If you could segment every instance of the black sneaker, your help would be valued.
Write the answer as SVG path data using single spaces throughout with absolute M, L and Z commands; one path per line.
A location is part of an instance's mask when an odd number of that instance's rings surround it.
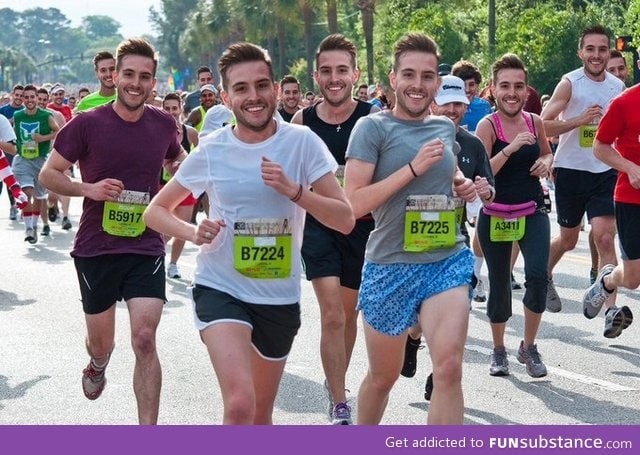
M 614 306 L 608 309 L 605 314 L 605 322 L 604 337 L 609 338 L 616 338 L 627 328 L 633 323 L 633 314 L 630 308 L 626 305 L 619 308 Z
M 511 286 L 512 290 L 520 290 L 522 289 L 522 285 L 518 282 L 515 279 L 514 275 L 512 273 L 511 275 Z
M 64 217 L 62 223 L 62 229 L 65 230 L 70 230 L 72 227 L 72 225 L 68 217 Z
M 50 226 L 48 225 L 44 225 L 41 234 L 43 236 L 49 236 L 50 234 Z
M 59 214 L 59 210 L 57 206 L 53 206 L 48 208 L 48 218 L 50 222 L 55 222 L 58 218 Z
M 401 375 L 405 377 L 410 378 L 414 376 L 416 372 L 417 366 L 417 352 L 420 347 L 420 339 L 415 340 L 409 335 L 407 335 L 405 350 L 404 363 L 401 371 Z
M 425 386 L 425 392 L 424 397 L 426 401 L 430 401 L 432 395 L 433 389 L 433 373 L 430 373 L 427 379 Z

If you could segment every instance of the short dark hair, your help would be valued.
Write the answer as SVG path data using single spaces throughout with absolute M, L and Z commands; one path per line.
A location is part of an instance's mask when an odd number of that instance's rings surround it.
M 49 95 L 49 91 L 44 87 L 41 87 L 37 89 L 36 94 L 46 94 L 47 96 Z
M 180 107 L 181 105 L 182 107 L 183 101 L 180 95 L 174 92 L 170 92 L 165 95 L 163 99 L 163 107 L 165 101 L 172 100 L 178 101 Z
M 584 38 L 588 35 L 603 35 L 607 37 L 608 41 L 611 41 L 611 36 L 608 30 L 603 26 L 598 24 L 586 28 L 583 30 L 579 39 L 579 49 L 582 49 L 584 42 Z
M 368 92 L 368 85 L 366 84 L 360 84 L 357 89 L 359 92 L 359 90 L 364 88 L 365 90 L 366 88 Z
M 82 93 L 80 92 L 85 92 L 90 93 L 90 90 L 86 87 L 82 87 L 78 90 L 78 94 Z
M 394 44 L 393 65 L 393 69 L 395 72 L 398 68 L 399 59 L 404 53 L 414 51 L 428 53 L 435 55 L 438 63 L 440 60 L 440 53 L 437 43 L 429 36 L 425 34 L 416 32 L 412 32 L 407 34 L 401 38 Z
M 256 61 L 265 63 L 268 67 L 271 80 L 274 81 L 274 76 L 271 58 L 266 50 L 261 47 L 251 43 L 245 42 L 239 42 L 229 46 L 223 53 L 218 62 L 218 70 L 220 74 L 222 87 L 226 90 L 228 85 L 227 74 L 230 67 L 237 64 Z
M 198 76 L 202 73 L 208 72 L 212 74 L 213 74 L 212 70 L 207 66 L 200 66 L 197 70 L 196 74 Z
M 12 92 L 15 92 L 17 90 L 24 90 L 24 86 L 21 84 L 15 84 L 12 89 Z
M 285 84 L 295 83 L 298 87 L 300 90 L 300 86 L 299 82 L 296 77 L 290 74 L 287 74 L 281 79 L 279 83 L 280 87 L 281 87 Z
M 522 70 L 525 75 L 525 82 L 528 83 L 528 72 L 524 64 L 516 54 L 510 53 L 505 54 L 494 63 L 492 67 L 492 71 L 493 83 L 496 84 L 498 79 L 497 75 L 499 71 L 507 69 L 515 69 Z
M 38 89 L 35 85 L 31 84 L 28 84 L 24 86 L 23 91 L 33 91 L 37 93 Z
M 352 41 L 341 34 L 332 34 L 323 39 L 316 52 L 316 69 L 319 65 L 318 61 L 320 53 L 335 50 L 348 52 L 351 58 L 351 65 L 354 70 L 357 65 L 357 50 L 355 45 Z
M 114 58 L 113 54 L 107 51 L 101 51 L 96 54 L 93 59 L 94 68 L 97 69 L 98 65 L 99 62 L 103 60 L 110 59 L 114 59 Z
M 625 56 L 621 52 L 616 49 L 611 49 L 610 52 L 610 59 L 617 58 L 622 58 L 626 65 L 626 60 Z
M 149 42 L 142 38 L 130 38 L 120 43 L 116 51 L 116 71 L 121 68 L 123 58 L 130 55 L 136 55 L 149 58 L 153 60 L 153 75 L 155 78 L 158 62 L 157 56 L 153 47 Z
M 477 84 L 480 84 L 482 80 L 482 76 L 477 66 L 473 63 L 469 61 L 465 60 L 460 60 L 453 65 L 451 69 L 451 74 L 458 77 L 464 81 L 471 79 L 475 80 Z

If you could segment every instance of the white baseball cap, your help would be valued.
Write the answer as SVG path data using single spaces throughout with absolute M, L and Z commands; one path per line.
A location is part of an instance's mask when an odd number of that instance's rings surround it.
M 451 75 L 446 75 L 441 77 L 441 84 L 434 100 L 439 106 L 455 102 L 460 102 L 468 105 L 469 101 L 465 92 L 465 84 L 463 80 L 458 77 Z

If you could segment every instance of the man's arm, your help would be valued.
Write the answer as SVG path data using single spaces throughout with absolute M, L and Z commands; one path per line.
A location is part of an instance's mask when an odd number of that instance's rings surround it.
M 571 82 L 565 78 L 560 81 L 555 90 L 550 100 L 541 113 L 541 117 L 544 123 L 545 132 L 547 137 L 554 137 L 568 132 L 582 125 L 590 124 L 603 114 L 602 107 L 595 105 L 591 106 L 578 116 L 571 118 L 559 120 L 558 117 L 567 107 L 572 95 L 572 91 Z
M 190 126 L 194 127 L 201 121 L 202 117 L 201 113 L 199 108 L 194 108 L 189 114 L 185 122 L 188 126 Z
M 36 133 L 32 135 L 33 140 L 38 143 L 53 140 L 57 134 L 60 128 L 58 124 L 53 115 L 48 116 L 48 122 L 51 132 L 44 135 Z
M 54 148 L 39 174 L 39 180 L 42 185 L 56 193 L 65 196 L 83 196 L 97 201 L 116 200 L 120 194 L 124 189 L 124 185 L 120 180 L 108 178 L 95 183 L 86 183 L 72 178 L 64 173 L 70 168 L 73 163 L 63 158 Z
M 631 161 L 623 157 L 617 150 L 613 148 L 612 144 L 608 144 L 596 139 L 593 147 L 594 155 L 602 162 L 615 169 L 628 175 L 632 187 L 636 189 L 640 189 L 640 167 Z

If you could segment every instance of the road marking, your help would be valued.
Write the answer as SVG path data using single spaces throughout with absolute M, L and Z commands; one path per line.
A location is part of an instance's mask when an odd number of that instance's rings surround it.
M 621 392 L 638 391 L 638 388 L 633 388 L 595 378 L 580 374 L 554 367 L 547 367 L 548 372 L 574 381 L 589 385 L 594 385 L 613 392 Z M 470 351 L 488 355 L 488 356 L 492 354 L 492 349 L 487 348 L 475 345 L 465 345 L 466 349 Z M 516 364 L 520 365 L 519 362 Z

